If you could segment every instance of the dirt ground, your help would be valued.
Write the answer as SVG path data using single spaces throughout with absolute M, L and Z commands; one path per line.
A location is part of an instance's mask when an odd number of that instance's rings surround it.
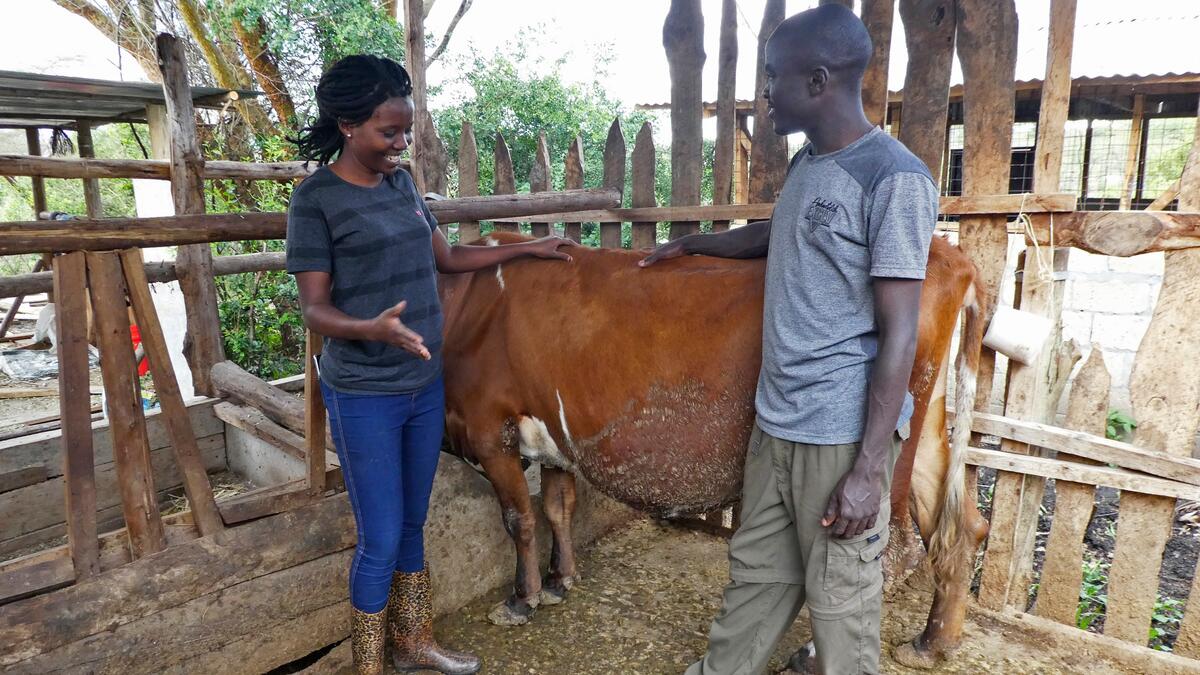
M 540 608 L 528 625 L 513 628 L 492 626 L 486 618 L 489 609 L 506 595 L 502 590 L 439 621 L 438 633 L 443 644 L 474 651 L 484 657 L 484 672 L 507 675 L 553 673 L 601 674 L 680 673 L 705 650 L 709 625 L 719 606 L 721 591 L 728 578 L 727 541 L 716 537 L 643 519 L 601 540 L 581 556 L 582 578 L 563 604 Z M 932 671 L 916 671 L 897 664 L 889 657 L 891 646 L 908 640 L 922 629 L 931 596 L 919 578 L 901 588 L 886 602 L 882 629 L 884 653 L 883 673 L 1003 673 L 1020 675 L 1050 673 L 1121 673 L 1122 669 L 1092 654 L 1083 666 L 1077 645 L 1029 644 L 1025 636 L 983 620 L 973 620 L 967 624 L 963 646 L 947 663 Z M 771 667 L 779 671 L 792 651 L 809 641 L 807 615 L 803 613 L 773 656 Z
M 39 418 L 59 415 L 59 403 L 57 395 L 22 398 L 0 398 L 0 434 L 11 432 L 28 427 L 31 421 L 36 423 Z M 7 390 L 22 389 L 57 389 L 57 378 L 38 380 L 15 380 L 0 371 L 0 394 Z M 7 333 L 13 335 L 20 335 L 30 333 L 34 330 L 34 321 L 15 321 Z M 90 375 L 91 386 L 95 388 L 102 386 L 100 368 L 92 368 Z M 10 349 L 27 346 L 30 340 L 25 339 L 14 342 L 0 342 L 0 349 Z M 93 395 L 90 400 L 93 406 L 98 405 L 101 399 L 100 395 Z

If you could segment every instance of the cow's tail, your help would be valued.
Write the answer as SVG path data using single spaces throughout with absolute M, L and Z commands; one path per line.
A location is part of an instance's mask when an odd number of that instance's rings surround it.
M 988 319 L 988 300 L 986 291 L 974 276 L 963 296 L 964 329 L 956 362 L 955 415 L 943 488 L 943 500 L 934 533 L 929 542 L 929 553 L 936 578 L 942 583 L 965 583 L 972 563 L 971 553 L 977 542 L 969 532 L 964 502 L 966 491 L 966 454 L 971 433 L 983 336 Z

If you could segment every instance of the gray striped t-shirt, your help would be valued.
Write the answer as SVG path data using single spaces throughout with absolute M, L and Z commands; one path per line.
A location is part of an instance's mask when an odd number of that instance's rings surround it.
M 860 442 L 865 425 L 867 392 L 879 342 L 874 310 L 873 279 L 877 277 L 923 279 L 938 209 L 938 191 L 925 165 L 896 140 L 876 128 L 843 149 L 814 156 L 809 145 L 796 154 L 772 215 L 764 296 L 763 356 L 756 400 L 758 423 L 767 434 L 798 443 L 828 445 Z M 913 414 L 912 395 L 906 395 L 896 428 L 901 428 Z
M 322 380 L 335 389 L 347 393 L 387 394 L 416 391 L 434 381 L 441 372 L 442 316 L 436 283 L 436 271 L 431 238 L 437 223 L 417 191 L 410 175 L 401 168 L 372 189 L 350 184 L 323 165 L 294 190 L 288 212 L 287 235 L 287 271 L 293 274 L 309 271 L 323 271 L 332 275 L 331 301 L 335 307 L 353 318 L 370 319 L 404 299 L 408 304 L 400 319 L 407 327 L 422 336 L 432 358 L 427 362 L 396 346 L 380 342 L 326 338 L 320 364 Z

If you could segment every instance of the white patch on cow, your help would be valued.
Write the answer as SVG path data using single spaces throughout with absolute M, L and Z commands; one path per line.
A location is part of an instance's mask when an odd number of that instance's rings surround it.
M 560 392 L 556 389 L 556 395 L 559 405 L 560 426 L 565 440 L 568 446 L 573 446 L 573 441 L 567 425 L 564 406 Z
M 518 419 L 519 449 L 520 454 L 531 461 L 537 462 L 545 466 L 550 466 L 566 470 L 572 470 L 573 466 L 572 462 L 564 456 L 551 436 L 545 422 L 535 417 L 523 416 Z
M 496 265 L 496 277 L 501 291 L 505 290 L 505 284 L 502 272 L 502 265 Z M 486 240 L 487 246 L 499 246 L 500 242 L 496 239 L 489 236 Z

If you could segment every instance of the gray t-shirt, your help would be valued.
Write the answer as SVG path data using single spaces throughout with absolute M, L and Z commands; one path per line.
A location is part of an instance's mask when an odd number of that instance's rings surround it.
M 872 277 L 923 279 L 938 208 L 938 192 L 926 166 L 900 143 L 877 128 L 845 148 L 823 155 L 813 155 L 809 145 L 796 154 L 772 215 L 765 287 L 762 364 L 756 398 L 757 422 L 767 434 L 795 442 L 826 445 L 860 442 L 865 424 L 867 391 L 878 344 Z M 912 396 L 906 394 L 897 429 L 912 416 Z
M 408 173 L 400 169 L 372 189 L 348 183 L 327 167 L 320 168 L 295 188 L 289 205 L 286 249 L 288 273 L 320 271 L 332 274 L 331 304 L 353 318 L 371 319 L 404 299 L 408 303 L 400 319 L 409 328 L 422 336 L 432 358 L 426 362 L 399 347 L 382 342 L 326 338 L 320 363 L 322 381 L 337 390 L 348 393 L 402 393 L 418 390 L 435 380 L 441 372 L 442 314 L 436 286 L 436 271 L 431 236 L 437 224 Z

